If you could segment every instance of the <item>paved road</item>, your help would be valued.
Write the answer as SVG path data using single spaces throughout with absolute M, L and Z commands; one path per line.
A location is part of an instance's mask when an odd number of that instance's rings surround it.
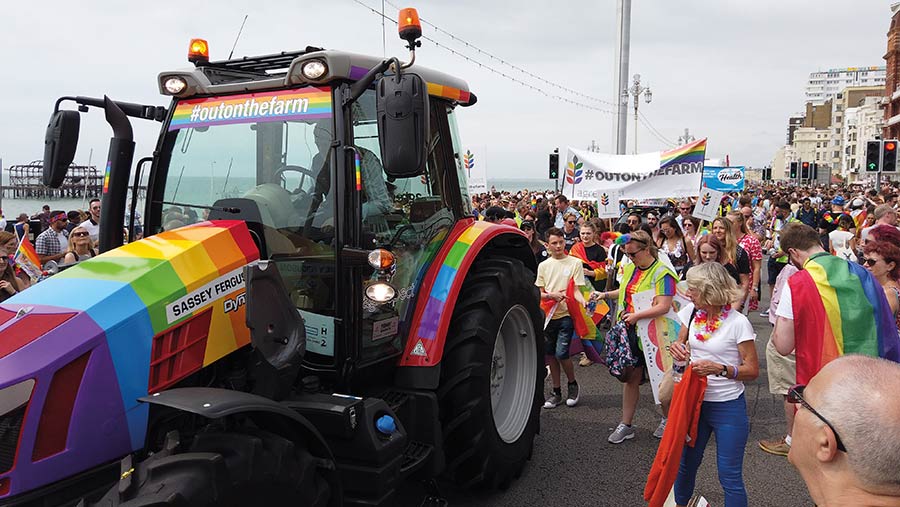
M 448 498 L 452 506 L 504 507 L 509 506 L 606 506 L 613 507 L 646 505 L 642 498 L 645 481 L 659 442 L 651 434 L 659 422 L 649 384 L 642 386 L 642 396 L 634 423 L 637 430 L 636 438 L 618 445 L 609 444 L 606 438 L 619 421 L 622 387 L 609 373 L 604 366 L 576 367 L 576 376 L 581 386 L 581 401 L 577 407 L 569 408 L 563 405 L 552 410 L 543 410 L 541 422 L 541 433 L 536 440 L 533 460 L 526 466 L 523 476 L 504 493 L 487 495 L 453 494 Z M 751 424 L 751 432 L 745 455 L 744 474 L 751 507 L 788 507 L 813 505 L 798 473 L 784 458 L 763 453 L 757 446 L 757 440 L 778 435 L 783 431 L 783 413 L 780 400 L 768 393 L 764 349 L 772 329 L 767 321 L 756 314 L 750 317 L 758 336 L 756 343 L 762 369 L 758 380 L 746 384 L 746 395 Z M 724 506 L 723 494 L 717 478 L 715 463 L 715 443 L 711 440 L 698 476 L 697 489 L 716 507 Z

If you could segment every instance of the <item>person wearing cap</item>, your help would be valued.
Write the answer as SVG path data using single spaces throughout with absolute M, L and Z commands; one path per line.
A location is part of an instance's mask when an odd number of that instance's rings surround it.
M 780 233 L 783 227 L 788 223 L 798 221 L 792 216 L 790 204 L 786 201 L 782 200 L 776 204 L 773 217 L 767 234 L 767 240 L 765 244 L 765 249 L 769 256 L 767 267 L 768 278 L 767 280 L 770 291 L 770 301 L 777 279 L 778 275 L 788 262 L 789 259 L 787 254 L 780 249 Z M 769 317 L 768 309 L 759 315 L 763 317 Z
M 18 241 L 21 241 L 23 237 L 28 237 L 30 233 L 29 216 L 25 213 L 21 213 L 17 218 L 17 220 L 14 226 L 14 231 L 16 235 Z
M 47 229 L 38 236 L 35 242 L 35 250 L 39 257 L 42 264 L 51 261 L 58 261 L 63 258 L 68 247 L 68 232 L 66 228 L 68 221 L 66 212 L 60 210 L 50 212 L 48 220 L 49 225 Z

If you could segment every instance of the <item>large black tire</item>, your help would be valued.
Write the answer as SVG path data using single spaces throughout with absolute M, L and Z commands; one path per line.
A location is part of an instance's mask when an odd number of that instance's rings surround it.
M 152 456 L 135 467 L 136 483 L 119 497 L 119 502 L 101 503 L 97 505 L 120 505 L 124 507 L 173 506 L 214 506 L 287 505 L 318 507 L 329 505 L 331 489 L 321 473 L 322 460 L 313 456 L 305 447 L 275 434 L 260 430 L 250 429 L 237 432 L 206 432 L 198 434 L 187 452 L 175 453 L 162 457 Z
M 539 419 L 543 385 L 542 320 L 539 291 L 534 284 L 535 275 L 518 260 L 507 258 L 478 258 L 466 277 L 453 313 L 443 355 L 438 395 L 448 475 L 463 488 L 504 489 L 520 474 L 525 463 L 531 456 L 535 434 L 539 432 Z M 519 347 L 520 371 L 518 377 L 526 391 L 518 391 L 518 409 L 508 412 L 517 414 L 514 431 L 509 430 L 509 424 L 501 424 L 503 415 L 494 416 L 494 404 L 502 405 L 492 399 L 492 382 L 497 385 L 495 366 L 498 352 L 495 348 L 501 328 L 511 315 L 518 315 L 515 330 L 522 343 L 505 345 Z M 504 327 L 505 341 L 510 341 L 508 327 Z M 515 389 L 510 385 L 503 385 L 501 379 L 501 388 Z M 498 424 L 507 429 L 498 431 Z

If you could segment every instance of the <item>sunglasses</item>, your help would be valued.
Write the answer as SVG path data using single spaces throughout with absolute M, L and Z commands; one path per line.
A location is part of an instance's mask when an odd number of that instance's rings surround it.
M 89 236 L 89 233 L 87 232 L 79 232 L 75 233 L 70 234 L 75 237 L 84 237 Z
M 636 250 L 633 252 L 624 251 L 624 254 L 630 258 L 634 259 L 633 258 L 642 251 L 645 249 L 643 248 Z
M 565 222 L 568 224 L 575 224 L 578 222 L 574 221 L 568 220 Z
M 680 207 L 679 210 L 684 211 L 690 211 L 690 208 L 686 207 Z
M 789 388 L 787 398 L 790 403 L 799 404 L 803 407 L 808 410 L 830 428 L 834 434 L 838 450 L 842 451 L 846 453 L 847 451 L 840 438 L 836 430 L 830 422 L 826 420 L 823 416 L 810 406 L 808 402 L 801 396 L 807 386 L 804 385 L 795 385 Z
M 864 258 L 863 261 L 864 264 L 870 267 L 875 266 L 873 265 L 877 264 L 878 260 L 873 258 Z

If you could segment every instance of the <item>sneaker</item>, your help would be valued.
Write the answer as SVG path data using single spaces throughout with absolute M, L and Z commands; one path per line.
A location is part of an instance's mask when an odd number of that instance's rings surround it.
M 652 434 L 655 438 L 660 439 L 663 437 L 667 422 L 667 418 L 662 418 L 658 426 L 654 432 Z
M 764 451 L 770 454 L 781 456 L 787 456 L 790 450 L 790 446 L 786 443 L 784 438 L 768 440 L 762 440 L 758 442 L 759 447 Z
M 583 352 L 580 360 L 578 364 L 583 367 L 590 366 L 594 363 L 594 362 L 587 358 L 587 357 Z
M 769 316 L 769 310 L 767 309 L 759 314 L 760 317 L 768 318 Z
M 552 409 L 558 406 L 563 401 L 561 396 L 554 393 L 546 400 L 543 406 L 544 409 Z
M 579 400 L 579 388 L 578 384 L 569 384 L 567 387 L 567 395 L 566 404 L 568 407 L 572 407 L 576 406 Z
M 620 423 L 617 427 L 615 431 L 608 437 L 608 442 L 615 444 L 623 443 L 626 440 L 634 438 L 634 428 L 627 426 L 623 423 Z

